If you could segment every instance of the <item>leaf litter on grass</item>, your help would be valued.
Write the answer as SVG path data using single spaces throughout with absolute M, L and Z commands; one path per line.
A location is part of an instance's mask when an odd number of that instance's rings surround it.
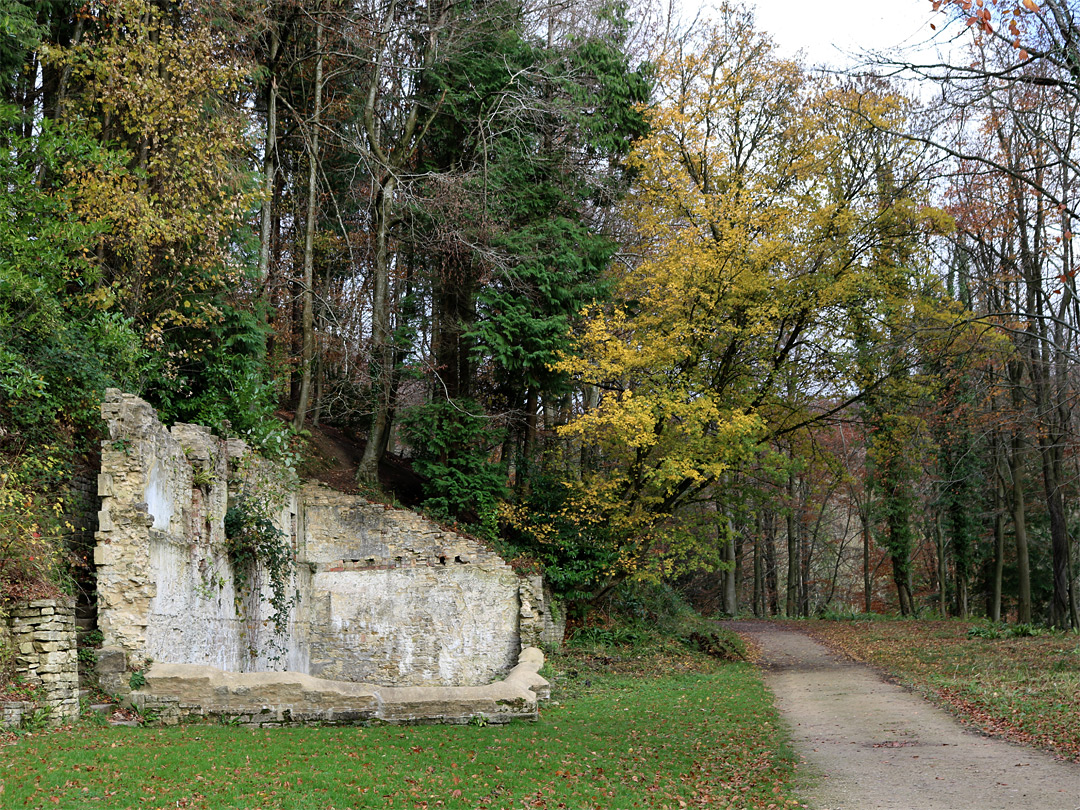
M 737 810 L 774 810 L 798 805 L 791 786 L 794 764 L 773 713 L 771 699 L 753 668 L 745 664 L 717 664 L 701 656 L 649 656 L 627 650 L 553 659 L 556 701 L 543 709 L 539 722 L 498 726 L 319 728 L 258 730 L 202 725 L 165 729 L 91 728 L 28 739 L 6 750 L 0 773 L 7 806 L 33 808 L 58 806 L 108 808 L 258 808 L 262 810 L 343 810 L 347 808 L 534 808 L 560 810 L 709 807 Z

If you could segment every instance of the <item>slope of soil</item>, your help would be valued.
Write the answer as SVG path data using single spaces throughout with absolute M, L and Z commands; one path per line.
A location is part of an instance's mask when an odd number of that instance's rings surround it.
M 305 462 L 298 471 L 302 477 L 317 480 L 338 491 L 353 494 L 361 494 L 356 481 L 356 472 L 365 447 L 365 442 L 334 426 L 321 425 L 306 428 Z M 406 459 L 388 453 L 380 463 L 378 473 L 381 490 L 405 506 L 416 507 L 424 498 L 423 488 L 424 478 L 413 471 Z M 286 419 L 291 415 L 283 412 L 282 416 Z
M 791 729 L 793 745 L 806 762 L 812 777 L 804 794 L 811 808 L 826 810 L 1011 810 L 1026 808 L 1045 810 L 1077 810 L 1080 806 L 1080 765 L 1055 760 L 1046 754 L 971 732 L 943 711 L 901 687 L 884 682 L 866 666 L 843 660 L 803 633 L 762 622 L 743 622 L 728 624 L 760 649 L 760 660 L 782 716 Z

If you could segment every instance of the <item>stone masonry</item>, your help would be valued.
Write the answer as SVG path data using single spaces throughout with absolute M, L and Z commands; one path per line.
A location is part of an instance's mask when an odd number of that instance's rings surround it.
M 47 599 L 12 602 L 7 610 L 10 636 L 16 655 L 15 662 L 16 676 L 37 693 L 34 700 L 4 705 L 3 725 L 18 725 L 32 717 L 35 712 L 42 712 L 44 722 L 52 727 L 76 720 L 80 714 L 75 625 L 75 608 L 73 598 L 59 600 Z
M 402 724 L 435 723 L 463 724 L 478 719 L 497 724 L 516 719 L 537 719 L 539 702 L 550 697 L 549 683 L 537 673 L 545 661 L 542 652 L 534 647 L 523 650 L 516 665 L 504 679 L 483 686 L 433 687 L 381 687 L 368 684 L 328 680 L 292 672 L 252 673 L 227 673 L 214 668 L 177 664 L 155 664 L 146 672 L 146 686 L 131 695 L 131 702 L 146 716 L 155 716 L 167 726 L 184 721 L 215 719 L 221 722 L 256 727 L 271 727 L 309 725 L 363 725 L 373 723 Z
M 520 611 L 520 629 L 521 643 L 523 647 L 533 646 L 543 650 L 553 650 L 561 647 L 565 633 L 566 615 L 564 611 L 560 610 L 541 575 L 526 575 L 520 577 L 519 591 Z
M 319 677 L 397 686 L 483 684 L 507 671 L 520 651 L 518 579 L 507 563 L 472 539 L 446 530 L 411 512 L 393 509 L 311 484 L 300 491 L 302 521 L 297 557 L 307 563 L 312 578 L 307 603 L 308 673 Z
M 96 548 L 99 626 L 104 636 L 98 671 L 105 688 L 124 693 L 132 671 L 165 664 L 205 667 L 225 673 L 287 672 L 338 683 L 363 683 L 385 687 L 472 687 L 490 683 L 512 670 L 523 647 L 561 642 L 550 600 L 539 579 L 520 579 L 505 562 L 474 539 L 450 531 L 415 514 L 314 485 L 288 486 L 287 476 L 250 452 L 240 440 L 226 441 L 197 426 L 178 424 L 167 430 L 147 402 L 111 389 L 101 407 L 110 432 L 103 444 L 99 492 L 102 497 Z M 266 596 L 238 600 L 225 544 L 224 514 L 242 493 L 258 492 L 273 507 L 272 519 L 292 547 L 296 561 L 289 589 L 293 606 L 282 634 L 270 622 Z

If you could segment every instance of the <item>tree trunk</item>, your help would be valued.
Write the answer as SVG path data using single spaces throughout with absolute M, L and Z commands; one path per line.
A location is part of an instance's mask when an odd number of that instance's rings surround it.
M 941 617 L 945 618 L 948 614 L 947 597 L 947 577 L 946 544 L 945 535 L 941 527 L 941 519 L 940 514 L 935 514 L 934 527 L 937 556 L 937 574 L 939 594 L 938 601 L 938 607 Z
M 1051 439 L 1040 436 L 1040 454 L 1042 458 L 1044 487 L 1050 526 L 1052 561 L 1052 590 L 1050 610 L 1050 620 L 1053 627 L 1064 628 L 1071 626 L 1071 612 L 1069 604 L 1068 559 L 1068 536 L 1063 497 L 1053 450 L 1050 444 Z
M 872 539 L 869 516 L 869 497 L 866 504 L 860 508 L 859 513 L 862 535 L 863 575 L 864 597 L 864 611 L 868 613 L 872 612 L 872 588 L 871 547 Z
M 1023 477 L 1023 466 L 1022 462 L 1023 444 L 1022 434 L 1018 431 L 1013 434 L 1009 465 L 1012 488 L 1011 510 L 1014 532 L 1017 562 L 1018 590 L 1018 604 L 1017 621 L 1023 625 L 1032 622 L 1032 604 L 1029 553 L 1026 529 L 1026 508 Z
M 308 189 L 303 266 L 303 288 L 301 380 L 298 403 L 293 422 L 294 430 L 303 430 L 310 400 L 315 349 L 314 322 L 314 241 L 317 205 L 320 126 L 321 122 L 321 102 L 323 78 L 323 45 L 325 25 L 323 15 L 319 12 L 316 25 L 316 57 L 312 132 L 308 140 L 308 156 L 309 162 Z
M 770 509 L 766 514 L 765 523 L 764 548 L 765 586 L 766 611 L 768 615 L 778 616 L 780 612 L 779 599 L 778 574 L 776 542 L 776 513 Z
M 794 473 L 789 473 L 788 484 L 788 508 L 786 516 L 788 562 L 787 569 L 786 596 L 785 612 L 788 617 L 794 617 L 798 615 L 799 578 L 799 560 L 800 556 L 798 534 L 796 527 L 795 502 L 795 478 Z
M 1002 587 L 1004 563 L 1004 483 L 1000 474 L 998 446 L 998 442 L 995 435 L 994 447 L 995 469 L 995 486 L 993 500 L 994 522 L 994 555 L 990 612 L 991 621 L 996 622 L 1001 622 Z
M 374 399 L 374 417 L 365 449 L 358 467 L 357 480 L 367 485 L 377 485 L 378 465 L 383 456 L 388 437 L 395 390 L 394 382 L 393 353 L 390 324 L 389 291 L 390 258 L 389 245 L 393 200 L 398 179 L 391 173 L 383 180 L 374 208 L 376 239 L 372 319 L 372 352 L 374 357 L 375 377 L 373 381 Z
M 762 617 L 765 613 L 764 582 L 763 545 L 764 522 L 762 513 L 758 511 L 756 518 L 756 530 L 754 534 L 753 557 L 753 594 L 752 598 L 753 612 L 756 617 Z
M 272 29 L 268 57 L 270 76 L 266 92 L 267 116 L 263 163 L 263 183 L 264 197 L 261 210 L 260 235 L 260 248 L 258 268 L 259 283 L 265 285 L 268 279 L 270 259 L 277 157 L 277 113 L 278 91 L 276 69 L 276 62 L 279 46 L 279 39 L 276 27 Z
M 727 565 L 724 570 L 724 612 L 730 616 L 735 616 L 737 612 L 737 581 L 735 539 L 733 527 L 729 518 L 721 517 L 724 528 L 724 555 Z

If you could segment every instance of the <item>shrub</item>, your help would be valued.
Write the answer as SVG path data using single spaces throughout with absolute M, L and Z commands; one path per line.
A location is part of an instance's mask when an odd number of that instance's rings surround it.
M 473 400 L 455 400 L 430 403 L 413 408 L 401 420 L 402 434 L 413 449 L 413 468 L 427 478 L 423 508 L 437 518 L 450 518 L 465 521 L 480 536 L 491 541 L 496 535 L 496 510 L 499 500 L 506 496 L 506 473 L 503 465 L 490 461 L 493 450 L 502 440 L 501 431 L 494 429 Z
M 63 578 L 62 561 L 63 535 L 71 529 L 63 520 L 63 500 L 57 495 L 59 476 L 66 467 L 57 447 L 36 448 L 36 454 L 16 457 L 8 460 L 8 469 L 0 474 L 0 598 L 44 587 L 53 593 Z

